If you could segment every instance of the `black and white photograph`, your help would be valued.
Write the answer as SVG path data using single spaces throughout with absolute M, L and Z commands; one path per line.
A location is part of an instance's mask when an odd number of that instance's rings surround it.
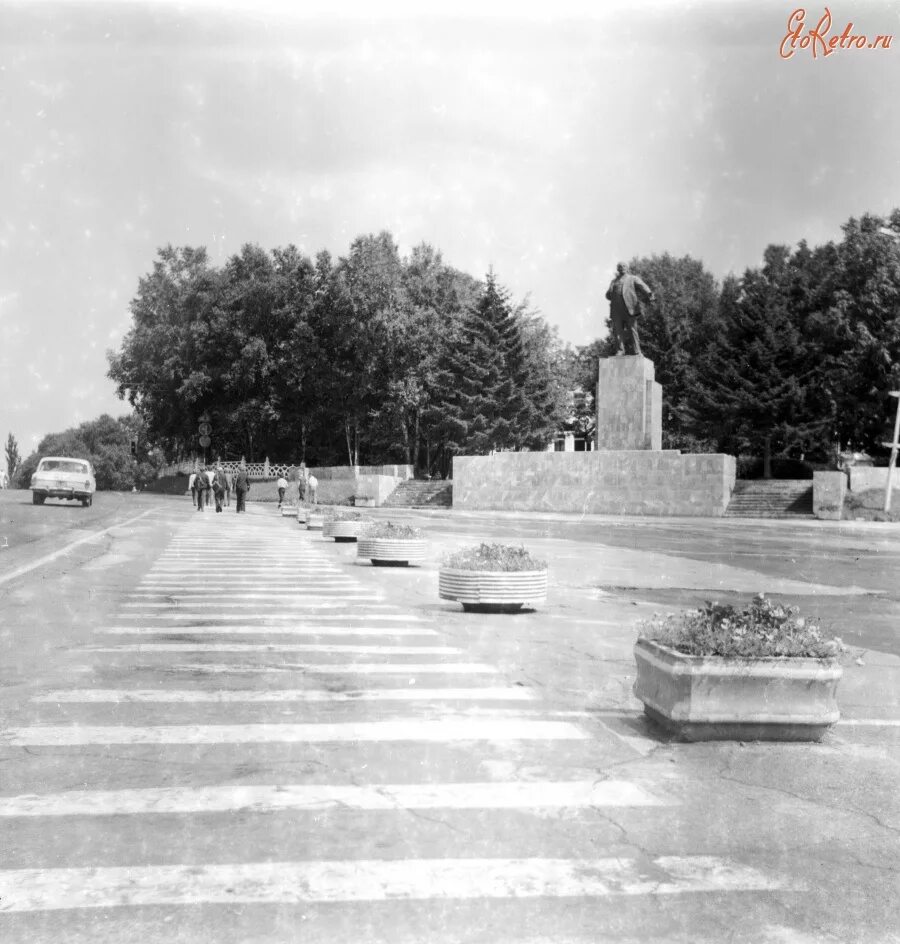
M 511 4 L 493 0 L 0 0 L 0 940 L 5 944 L 900 944 L 900 5 L 890 0 L 562 0 Z

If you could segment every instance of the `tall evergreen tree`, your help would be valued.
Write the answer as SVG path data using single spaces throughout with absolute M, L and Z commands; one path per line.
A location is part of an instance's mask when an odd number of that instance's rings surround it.
M 704 387 L 698 390 L 693 409 L 720 430 L 726 451 L 763 456 L 765 478 L 770 476 L 772 457 L 800 457 L 820 438 L 824 422 L 811 394 L 810 382 L 815 372 L 815 353 L 803 341 L 802 322 L 790 305 L 791 270 L 789 249 L 773 245 L 766 249 L 763 268 L 745 272 L 736 298 L 733 283 L 728 284 L 721 313 L 726 319 L 716 345 L 706 350 Z
M 17 441 L 12 432 L 9 432 L 5 448 L 5 453 L 7 473 L 9 482 L 13 482 L 21 460 Z

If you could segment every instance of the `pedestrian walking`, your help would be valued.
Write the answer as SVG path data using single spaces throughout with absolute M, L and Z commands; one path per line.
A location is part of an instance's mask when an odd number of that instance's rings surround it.
M 312 504 L 317 504 L 317 493 L 318 479 L 311 473 L 308 478 L 307 489 L 308 501 Z
M 306 470 L 302 469 L 299 474 L 297 483 L 298 489 L 298 499 L 301 504 L 305 501 L 307 488 L 306 477 Z
M 281 508 L 284 500 L 284 495 L 289 484 L 283 474 L 277 481 L 278 499 L 278 507 Z
M 212 488 L 214 495 L 216 512 L 219 513 L 223 511 L 223 503 L 227 488 L 227 477 L 219 464 L 213 477 Z
M 242 468 L 237 472 L 234 481 L 234 488 L 236 496 L 236 513 L 246 512 L 245 497 L 250 488 L 249 477 L 246 469 Z
M 230 497 L 233 485 L 232 479 L 232 475 L 229 473 L 225 473 L 226 491 L 225 495 L 227 500 L 225 501 L 226 507 L 230 507 Z
M 189 489 L 191 494 L 191 498 L 192 508 L 196 503 L 196 487 L 197 475 L 196 471 L 191 473 L 189 480 Z
M 204 508 L 204 504 L 208 502 L 208 492 L 210 488 L 209 479 L 205 469 L 200 469 L 197 474 L 196 479 L 197 510 L 202 512 Z

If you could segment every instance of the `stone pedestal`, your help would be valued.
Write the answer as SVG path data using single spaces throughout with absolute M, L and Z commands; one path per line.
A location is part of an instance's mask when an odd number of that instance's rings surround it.
M 655 381 L 654 363 L 640 355 L 600 358 L 597 397 L 597 417 L 595 443 L 598 450 L 618 451 L 623 450 L 662 450 L 662 386 Z

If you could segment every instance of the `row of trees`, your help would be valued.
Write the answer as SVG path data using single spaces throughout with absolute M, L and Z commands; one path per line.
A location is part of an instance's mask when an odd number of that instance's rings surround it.
M 149 447 L 145 429 L 139 417 L 135 415 L 114 418 L 105 414 L 96 419 L 58 433 L 49 434 L 41 440 L 36 451 L 17 464 L 15 476 L 10 475 L 10 482 L 21 488 L 27 488 L 41 458 L 45 456 L 63 456 L 90 460 L 94 469 L 98 490 L 129 490 L 135 486 L 139 488 L 155 479 L 163 458 L 161 454 Z
M 576 349 L 562 344 L 547 323 L 524 302 L 514 302 L 491 272 L 482 282 L 444 264 L 439 253 L 424 244 L 402 259 L 389 233 L 356 238 L 347 256 L 334 261 L 325 251 L 312 260 L 291 246 L 270 253 L 249 245 L 220 268 L 211 266 L 204 249 L 166 247 L 140 285 L 131 306 L 134 324 L 118 352 L 109 352 L 110 375 L 136 412 L 117 421 L 107 416 L 46 438 L 20 468 L 18 480 L 26 483 L 40 454 L 81 455 L 94 461 L 100 487 L 120 488 L 151 479 L 158 461 L 192 456 L 197 450 L 197 420 L 205 411 L 212 418 L 214 454 L 319 464 L 406 461 L 432 473 L 447 474 L 454 454 L 542 448 L 564 427 L 591 436 L 594 410 L 590 396 L 566 406 L 571 389 L 595 390 L 598 357 L 615 353 L 610 336 Z M 845 223 L 842 240 L 815 247 L 768 246 L 762 264 L 719 284 L 697 259 L 665 255 L 631 259 L 630 267 L 652 285 L 657 299 L 640 321 L 642 345 L 664 389 L 664 447 L 760 456 L 768 466 L 777 456 L 828 462 L 840 445 L 881 453 L 894 416 L 887 392 L 900 386 L 900 209 L 886 218 L 869 215 Z
M 405 462 L 431 473 L 447 474 L 453 454 L 540 447 L 566 420 L 565 348 L 548 326 L 525 302 L 515 303 L 490 272 L 482 283 L 444 264 L 439 253 L 423 243 L 403 259 L 389 233 L 356 238 L 347 256 L 335 260 L 325 251 L 312 260 L 292 246 L 269 253 L 249 244 L 220 268 L 212 267 L 203 248 L 164 248 L 131 304 L 134 323 L 118 352 L 109 352 L 110 375 L 146 426 L 147 435 L 172 458 L 192 455 L 196 450 L 199 415 L 210 415 L 214 454 L 315 464 Z

